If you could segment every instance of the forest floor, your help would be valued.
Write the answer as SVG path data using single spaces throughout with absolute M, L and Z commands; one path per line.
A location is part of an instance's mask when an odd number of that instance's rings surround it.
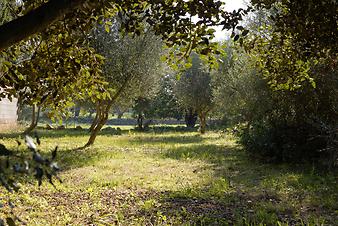
M 267 164 L 252 160 L 231 135 L 219 132 L 209 132 L 205 135 L 200 135 L 196 132 L 175 131 L 168 129 L 143 132 L 122 130 L 121 135 L 111 135 L 109 129 L 98 136 L 94 146 L 84 149 L 78 149 L 88 140 L 88 132 L 83 130 L 39 130 L 42 143 L 39 148 L 46 156 L 57 144 L 59 148 L 57 160 L 62 169 L 60 176 L 63 180 L 63 184 L 55 182 L 56 188 L 45 182 L 39 188 L 34 180 L 29 183 L 24 183 L 21 189 L 16 194 L 8 194 L 2 187 L 0 201 L 4 203 L 7 196 L 11 198 L 14 214 L 29 225 L 338 225 L 338 175 L 331 173 L 320 173 L 311 166 L 280 164 L 282 165 Z M 17 134 L 3 134 L 0 143 L 15 147 Z M 0 208 L 0 217 L 10 211 L 6 203 Z

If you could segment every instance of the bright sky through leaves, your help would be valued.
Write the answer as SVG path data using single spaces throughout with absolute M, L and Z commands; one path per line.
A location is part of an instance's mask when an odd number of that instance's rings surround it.
M 236 10 L 240 8 L 245 8 L 246 5 L 243 0 L 223 0 L 221 1 L 225 2 L 225 8 L 227 11 L 231 11 Z M 225 39 L 227 35 L 228 36 L 229 36 L 227 31 L 225 30 L 223 30 L 223 32 L 221 27 L 216 27 L 215 40 L 220 41 Z

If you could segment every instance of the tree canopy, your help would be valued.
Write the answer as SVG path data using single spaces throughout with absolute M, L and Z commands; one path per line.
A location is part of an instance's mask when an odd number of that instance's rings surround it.
M 92 133 L 88 145 L 93 143 L 98 132 L 106 122 L 108 118 L 109 112 L 112 106 L 119 101 L 124 100 L 127 102 L 140 97 L 146 97 L 152 93 L 162 72 L 162 63 L 160 58 L 162 52 L 162 41 L 149 30 L 138 36 L 133 37 L 129 34 L 121 35 L 118 30 L 120 24 L 116 19 L 110 28 L 110 32 L 105 31 L 104 26 L 99 27 L 92 33 L 92 44 L 98 53 L 105 57 L 105 61 L 102 74 L 103 80 L 105 82 L 104 89 L 107 95 L 98 97 L 93 99 L 97 108 L 96 113 L 96 117 L 91 127 Z
M 203 64 L 200 58 L 193 52 L 191 67 L 185 70 L 182 74 L 180 78 L 175 87 L 175 95 L 183 109 L 197 113 L 200 121 L 200 132 L 205 133 L 206 122 L 206 118 L 212 107 L 212 85 L 210 73 L 209 73 L 207 68 Z

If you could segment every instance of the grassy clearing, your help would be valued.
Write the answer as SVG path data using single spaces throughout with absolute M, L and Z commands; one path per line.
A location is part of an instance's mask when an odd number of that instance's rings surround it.
M 221 133 L 211 132 L 202 136 L 194 132 L 175 131 L 168 129 L 142 133 L 125 130 L 119 135 L 110 135 L 108 130 L 98 137 L 95 146 L 82 150 L 77 149 L 87 142 L 88 134 L 84 131 L 69 130 L 57 131 L 40 131 L 43 142 L 40 149 L 44 151 L 52 150 L 55 145 L 59 145 L 60 149 L 58 160 L 63 169 L 61 176 L 64 180 L 64 184 L 58 184 L 56 190 L 46 183 L 39 188 L 34 184 L 27 184 L 16 194 L 11 197 L 18 205 L 15 209 L 17 215 L 31 225 L 183 225 L 335 225 L 338 221 L 338 195 L 337 174 L 320 175 L 310 167 L 304 166 L 272 165 L 256 162 L 247 157 L 246 153 L 236 143 L 233 137 Z M 14 147 L 16 134 L 4 134 L 1 142 Z M 6 205 L 2 209 L 3 215 L 7 210 Z M 0 199 L 4 199 L 6 191 L 2 190 L 3 195 Z

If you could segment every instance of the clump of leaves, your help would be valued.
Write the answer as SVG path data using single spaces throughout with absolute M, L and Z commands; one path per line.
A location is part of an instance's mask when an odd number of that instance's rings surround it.
M 17 149 L 16 151 L 8 149 L 4 144 L 0 144 L 0 185 L 4 187 L 8 192 L 12 193 L 18 191 L 20 187 L 18 182 L 24 177 L 27 177 L 33 175 L 37 182 L 40 187 L 45 177 L 49 183 L 55 187 L 53 180 L 54 178 L 62 183 L 61 178 L 57 175 L 60 169 L 56 161 L 58 146 L 56 146 L 49 157 L 43 156 L 38 149 L 38 147 L 35 143 L 33 138 L 27 135 L 25 138 L 26 149 L 30 153 L 19 151 L 22 146 L 22 141 L 16 139 L 17 145 Z M 11 214 L 15 217 L 7 217 L 5 222 L 9 225 L 15 225 L 15 221 L 22 221 L 13 214 L 13 210 L 14 206 L 10 200 L 8 200 L 8 204 L 11 209 Z M 40 140 L 39 135 L 35 134 L 36 143 L 40 145 Z M 0 225 L 3 225 L 4 220 L 0 219 Z

